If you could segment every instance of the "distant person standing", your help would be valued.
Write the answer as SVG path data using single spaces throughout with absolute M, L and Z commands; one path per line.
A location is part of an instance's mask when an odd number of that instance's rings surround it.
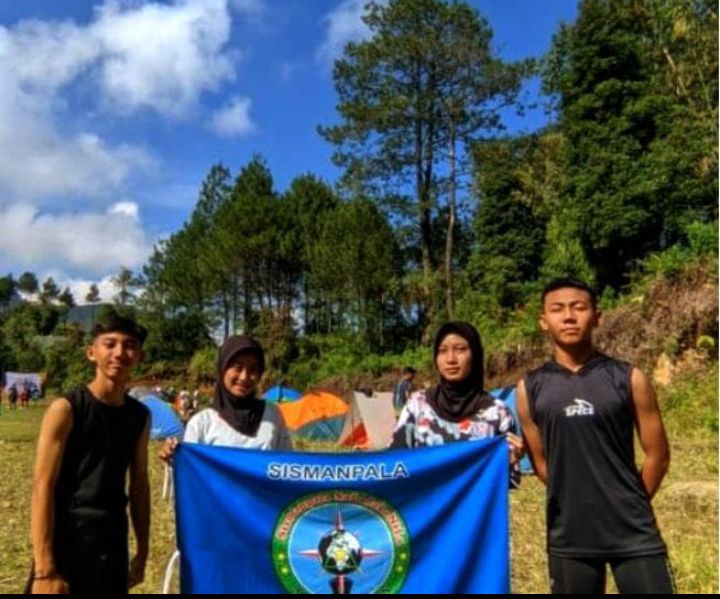
M 35 406 L 37 405 L 41 397 L 41 392 L 40 388 L 37 384 L 33 382 L 29 389 L 29 393 L 30 399 Z
M 555 594 L 600 594 L 605 592 L 606 566 L 610 565 L 619 592 L 623 594 L 669 594 L 676 591 L 666 548 L 657 526 L 651 503 L 668 469 L 670 458 L 668 443 L 652 385 L 644 374 L 630 364 L 602 354 L 593 347 L 592 333 L 599 323 L 596 294 L 586 283 L 571 279 L 560 279 L 550 283 L 542 293 L 541 327 L 551 338 L 554 349 L 553 359 L 529 373 L 518 383 L 517 398 L 519 417 L 536 474 L 547 485 L 547 545 L 551 591 Z M 634 452 L 634 433 L 636 429 L 645 458 L 641 468 L 637 469 Z
M 15 385 L 11 385 L 8 390 L 7 395 L 8 393 L 9 410 L 15 410 L 17 406 L 18 397 L 18 393 Z
M 27 384 L 22 384 L 20 387 L 18 395 L 19 395 L 20 407 L 27 408 L 29 404 L 29 393 Z
M 179 393 L 178 397 L 179 399 L 178 412 L 183 423 L 186 424 L 195 413 L 193 406 L 193 400 L 189 391 L 184 390 Z
M 393 403 L 396 411 L 400 411 L 405 405 L 413 390 L 413 382 L 416 372 L 414 368 L 410 367 L 405 367 L 403 371 L 401 379 L 395 387 L 393 398 Z

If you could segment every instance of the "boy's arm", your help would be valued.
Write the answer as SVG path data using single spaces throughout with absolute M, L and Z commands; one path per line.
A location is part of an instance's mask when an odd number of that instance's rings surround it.
M 150 424 L 150 415 L 148 414 L 145 426 L 137 442 L 133 458 L 130 467 L 130 483 L 129 494 L 131 519 L 137 543 L 137 551 L 135 556 L 132 560 L 128 584 L 129 588 L 141 583 L 144 579 L 145 569 L 149 551 L 150 509 L 150 491 L 148 475 L 148 447 Z
M 67 441 L 73 425 L 72 407 L 66 399 L 60 398 L 51 404 L 43 418 L 38 443 L 33 482 L 31 512 L 31 540 L 33 548 L 34 572 L 33 592 L 52 594 L 68 592 L 67 584 L 60 576 L 56 569 L 53 552 L 53 545 L 55 521 L 55 507 L 54 503 L 55 489 L 60 471 Z
M 635 367 L 631 376 L 631 404 L 641 446 L 645 454 L 645 459 L 640 471 L 641 477 L 646 490 L 650 498 L 655 495 L 669 467 L 670 459 L 670 450 L 653 387 L 644 373 Z
M 524 381 L 520 380 L 517 385 L 516 398 L 518 414 L 523 436 L 527 446 L 529 456 L 537 476 L 543 483 L 546 483 L 547 473 L 547 463 L 541 433 L 531 416 Z

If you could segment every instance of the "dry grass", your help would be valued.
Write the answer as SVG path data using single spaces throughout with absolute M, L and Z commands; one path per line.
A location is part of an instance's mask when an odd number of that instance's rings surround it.
M 655 502 L 657 519 L 669 548 L 680 593 L 715 593 L 718 589 L 717 429 L 711 427 L 713 415 L 717 415 L 716 395 L 697 398 L 700 389 L 717 389 L 717 379 L 687 385 L 663 394 L 662 402 L 669 405 L 666 416 L 673 447 L 673 466 Z M 0 485 L 0 593 L 15 593 L 21 591 L 27 573 L 30 557 L 28 533 L 30 490 L 35 438 L 43 409 L 39 407 L 0 416 L 0 462 L 2 466 Z M 512 493 L 511 501 L 513 534 L 513 590 L 517 593 L 545 593 L 548 588 L 546 568 L 544 519 L 544 488 L 535 478 L 527 477 L 518 491 Z M 165 566 L 174 549 L 174 524 L 171 506 L 160 498 L 163 470 L 155 458 L 150 460 L 153 495 L 151 554 L 145 581 L 136 591 L 151 594 L 160 593 Z M 687 409 L 693 402 L 705 406 L 705 413 L 699 413 L 697 408 Z M 152 446 L 153 457 L 158 446 Z
M 670 281 L 660 278 L 654 281 L 642 295 L 636 295 L 629 302 L 605 314 L 596 335 L 596 343 L 607 353 L 627 360 L 648 371 L 654 367 L 659 356 L 664 353 L 675 361 L 685 352 L 696 349 L 699 339 L 704 336 L 717 339 L 718 329 L 718 282 L 701 269 L 691 269 L 678 280 Z

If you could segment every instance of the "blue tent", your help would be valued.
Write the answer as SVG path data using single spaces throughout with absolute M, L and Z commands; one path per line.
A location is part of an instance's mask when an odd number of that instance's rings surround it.
M 182 437 L 184 433 L 184 427 L 178 415 L 171 405 L 154 396 L 147 396 L 140 401 L 151 411 L 151 424 L 150 437 L 153 439 L 164 439 L 170 437 Z
M 286 402 L 299 400 L 302 396 L 301 392 L 285 386 L 279 385 L 280 386 L 275 386 L 265 392 L 262 398 L 276 403 L 282 401 Z
M 294 432 L 295 436 L 308 440 L 315 441 L 336 441 L 340 437 L 345 421 L 345 416 L 311 422 Z
M 503 401 L 507 407 L 511 410 L 519 433 L 520 431 L 520 426 L 517 412 L 516 401 L 516 387 L 503 387 L 490 391 L 491 395 Z M 531 461 L 527 455 L 521 460 L 520 466 L 523 474 L 533 474 L 534 472 Z

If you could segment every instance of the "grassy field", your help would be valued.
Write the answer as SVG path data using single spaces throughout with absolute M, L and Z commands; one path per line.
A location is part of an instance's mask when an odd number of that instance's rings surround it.
M 673 453 L 671 469 L 654 503 L 658 521 L 669 549 L 680 593 L 716 593 L 718 589 L 718 489 L 717 370 L 702 380 L 696 378 L 681 380 L 660 395 Z M 29 506 L 34 446 L 44 405 L 13 412 L 4 411 L 0 418 L 0 544 L 0 594 L 21 592 L 30 562 L 29 527 Z M 513 590 L 517 593 L 542 593 L 548 590 L 545 553 L 544 512 L 544 488 L 532 477 L 527 477 L 519 491 L 512 494 L 513 544 Z M 150 459 L 153 496 L 151 554 L 145 582 L 136 592 L 160 593 L 165 566 L 174 549 L 174 525 L 171 505 L 161 499 L 162 467 L 157 459 Z M 158 451 L 155 444 L 150 450 L 153 455 Z

